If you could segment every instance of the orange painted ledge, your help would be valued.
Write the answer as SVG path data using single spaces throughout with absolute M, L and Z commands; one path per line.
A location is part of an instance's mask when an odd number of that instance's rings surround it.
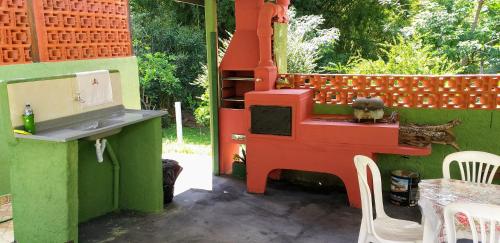
M 378 152 L 376 153 L 381 154 L 396 154 L 400 155 L 417 156 L 426 156 L 431 154 L 432 150 L 432 146 L 430 145 L 429 145 L 425 147 L 417 147 L 405 145 L 401 145 L 394 147 L 388 146 L 384 146 L 377 150 Z

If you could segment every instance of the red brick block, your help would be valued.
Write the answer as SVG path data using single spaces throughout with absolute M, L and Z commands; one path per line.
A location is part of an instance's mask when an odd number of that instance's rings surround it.
M 34 0 L 34 6 L 35 16 L 43 16 L 43 22 L 37 23 L 38 39 L 38 43 L 41 61 L 54 61 L 88 59 L 127 56 L 131 55 L 132 46 L 131 46 L 129 25 L 128 18 L 128 1 L 123 0 Z
M 24 0 L 0 0 L 0 65 L 4 65 L 26 63 L 31 61 L 30 51 L 31 47 L 31 33 L 28 19 L 26 1 Z
M 350 105 L 355 97 L 379 97 L 384 100 L 385 106 L 397 108 L 418 108 L 471 109 L 500 109 L 500 75 L 400 75 L 353 75 L 337 74 L 333 75 L 307 74 L 280 74 L 277 88 L 314 89 L 313 102 L 320 104 Z

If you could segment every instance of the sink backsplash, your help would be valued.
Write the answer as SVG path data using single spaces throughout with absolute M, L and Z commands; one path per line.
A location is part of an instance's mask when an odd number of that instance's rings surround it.
M 113 97 L 112 102 L 96 106 L 88 107 L 81 106 L 77 98 L 77 89 L 78 85 L 76 80 L 76 76 L 72 75 L 63 77 L 50 77 L 33 81 L 23 81 L 21 80 L 9 83 L 7 86 L 9 98 L 9 103 L 12 125 L 14 127 L 22 126 L 23 124 L 21 117 L 24 110 L 25 104 L 31 104 L 35 114 L 35 121 L 40 122 L 74 115 L 85 112 L 107 108 L 123 104 L 122 99 L 122 94 L 120 74 L 117 72 L 111 72 L 110 74 Z

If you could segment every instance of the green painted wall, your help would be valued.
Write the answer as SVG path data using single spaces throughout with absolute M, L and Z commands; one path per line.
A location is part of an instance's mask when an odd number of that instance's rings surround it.
M 146 212 L 159 212 L 163 208 L 162 169 L 161 157 L 162 143 L 161 119 L 158 118 L 123 128 L 119 134 L 106 138 L 112 147 L 120 164 L 120 193 L 119 208 L 135 210 Z M 107 153 L 104 153 L 104 162 L 98 163 L 96 159 L 94 141 L 79 140 L 78 145 L 79 150 L 78 159 L 78 171 L 79 223 L 113 211 L 113 169 L 111 161 Z
M 32 78 L 47 77 L 65 74 L 71 74 L 77 72 L 99 70 L 107 69 L 110 70 L 119 70 L 122 80 L 122 89 L 124 105 L 131 108 L 140 108 L 140 103 L 139 86 L 137 61 L 136 57 L 125 57 L 123 58 L 114 58 L 87 60 L 58 62 L 50 62 L 14 65 L 0 66 L 0 80 L 6 80 Z
M 11 152 L 8 148 L 10 144 L 14 143 L 14 138 L 12 133 L 5 131 L 10 131 L 12 127 L 10 119 L 10 113 L 8 104 L 7 89 L 7 83 L 0 83 L 0 195 L 6 194 L 10 192 L 10 169 L 9 164 L 7 159 L 11 157 L 10 152 Z
M 484 151 L 500 155 L 500 110 L 486 111 L 488 110 L 458 110 L 436 109 L 405 109 L 397 109 L 400 114 L 401 123 L 441 124 L 457 118 L 461 120 L 462 124 L 454 129 L 457 141 L 462 150 L 475 150 Z M 439 145 L 432 145 L 432 155 L 423 157 L 404 157 L 396 155 L 378 155 L 377 160 L 383 178 L 384 188 L 387 189 L 390 182 L 390 171 L 397 169 L 406 169 L 420 172 L 423 179 L 438 178 L 442 178 L 442 162 L 445 156 L 456 151 L 451 146 Z M 320 105 L 315 105 L 315 113 L 320 114 L 351 114 L 352 108 L 344 106 Z M 388 109 L 385 113 L 390 114 L 394 109 Z
M 107 153 L 103 154 L 105 159 L 103 163 L 97 163 L 95 152 L 94 142 L 82 140 L 65 143 L 58 143 L 17 139 L 13 136 L 8 104 L 7 85 L 5 81 L 16 79 L 41 78 L 94 70 L 107 69 L 120 70 L 124 105 L 129 108 L 140 108 L 139 86 L 137 61 L 135 57 L 106 59 L 4 66 L 0 66 L 0 195 L 12 193 L 14 201 L 14 216 L 16 224 L 15 237 L 20 242 L 66 242 L 71 240 L 78 241 L 78 223 L 113 211 L 113 168 Z M 108 138 L 109 143 L 113 147 L 121 165 L 120 175 L 121 179 L 119 208 L 150 212 L 160 212 L 163 206 L 161 152 L 162 146 L 161 119 L 157 118 L 152 120 L 126 127 L 118 134 Z
M 129 108 L 140 108 L 140 100 L 137 61 L 135 57 L 126 57 L 124 58 L 116 58 L 75 61 L 39 63 L 16 65 L 0 66 L 0 81 L 5 80 L 32 78 L 47 77 L 84 71 L 89 71 L 103 69 L 115 69 L 120 71 L 122 82 L 122 90 L 124 105 Z M 8 107 L 6 107 L 8 101 L 6 92 L 4 87 L 0 83 L 0 195 L 7 194 L 10 192 L 10 185 L 9 172 L 10 164 L 9 159 L 11 156 L 8 148 L 7 139 L 12 137 L 11 128 L 8 112 Z
M 157 118 L 145 122 L 126 127 L 119 135 L 119 152 L 115 150 L 121 167 L 120 174 L 120 201 L 119 205 L 120 209 L 124 209 L 137 210 L 143 212 L 161 212 L 163 209 L 163 179 L 161 155 L 162 147 L 162 140 L 161 119 Z
M 12 161 L 16 161 L 12 166 L 12 178 L 13 213 L 15 222 L 15 240 L 20 243 L 39 242 L 68 242 L 72 240 L 78 241 L 78 186 L 78 166 L 77 162 L 78 146 L 76 141 L 67 143 L 45 142 L 25 139 L 18 142 L 16 146 L 11 147 L 12 151 Z
M 78 242 L 78 223 L 113 211 L 113 168 L 106 152 L 103 163 L 97 163 L 93 141 L 79 140 L 65 143 L 49 142 L 24 139 L 20 139 L 11 146 L 13 163 L 11 170 L 11 174 L 15 231 L 15 237 L 18 242 Z M 107 138 L 116 154 L 120 167 L 119 202 L 119 209 L 133 210 L 148 213 L 161 212 L 163 208 L 162 171 L 161 153 L 162 145 L 161 117 L 125 127 L 119 134 Z
M 78 173 L 78 183 L 79 189 L 78 193 L 79 203 L 79 213 L 78 222 L 84 222 L 97 216 L 105 214 L 113 210 L 113 180 L 112 165 L 107 153 L 104 153 L 104 160 L 101 164 L 97 162 L 95 151 L 95 143 L 91 141 L 81 140 L 78 143 L 79 150 L 78 159 L 78 164 L 79 168 Z M 111 145 L 115 150 L 119 150 L 118 143 L 118 135 L 106 138 Z

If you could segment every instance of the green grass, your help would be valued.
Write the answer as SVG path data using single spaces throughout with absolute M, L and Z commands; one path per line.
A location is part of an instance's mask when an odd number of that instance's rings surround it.
M 209 128 L 203 127 L 198 128 L 188 127 L 183 127 L 183 136 L 184 144 L 178 144 L 177 141 L 176 126 L 171 126 L 163 129 L 163 151 L 166 153 L 196 154 L 211 154 L 211 149 L 210 132 Z

